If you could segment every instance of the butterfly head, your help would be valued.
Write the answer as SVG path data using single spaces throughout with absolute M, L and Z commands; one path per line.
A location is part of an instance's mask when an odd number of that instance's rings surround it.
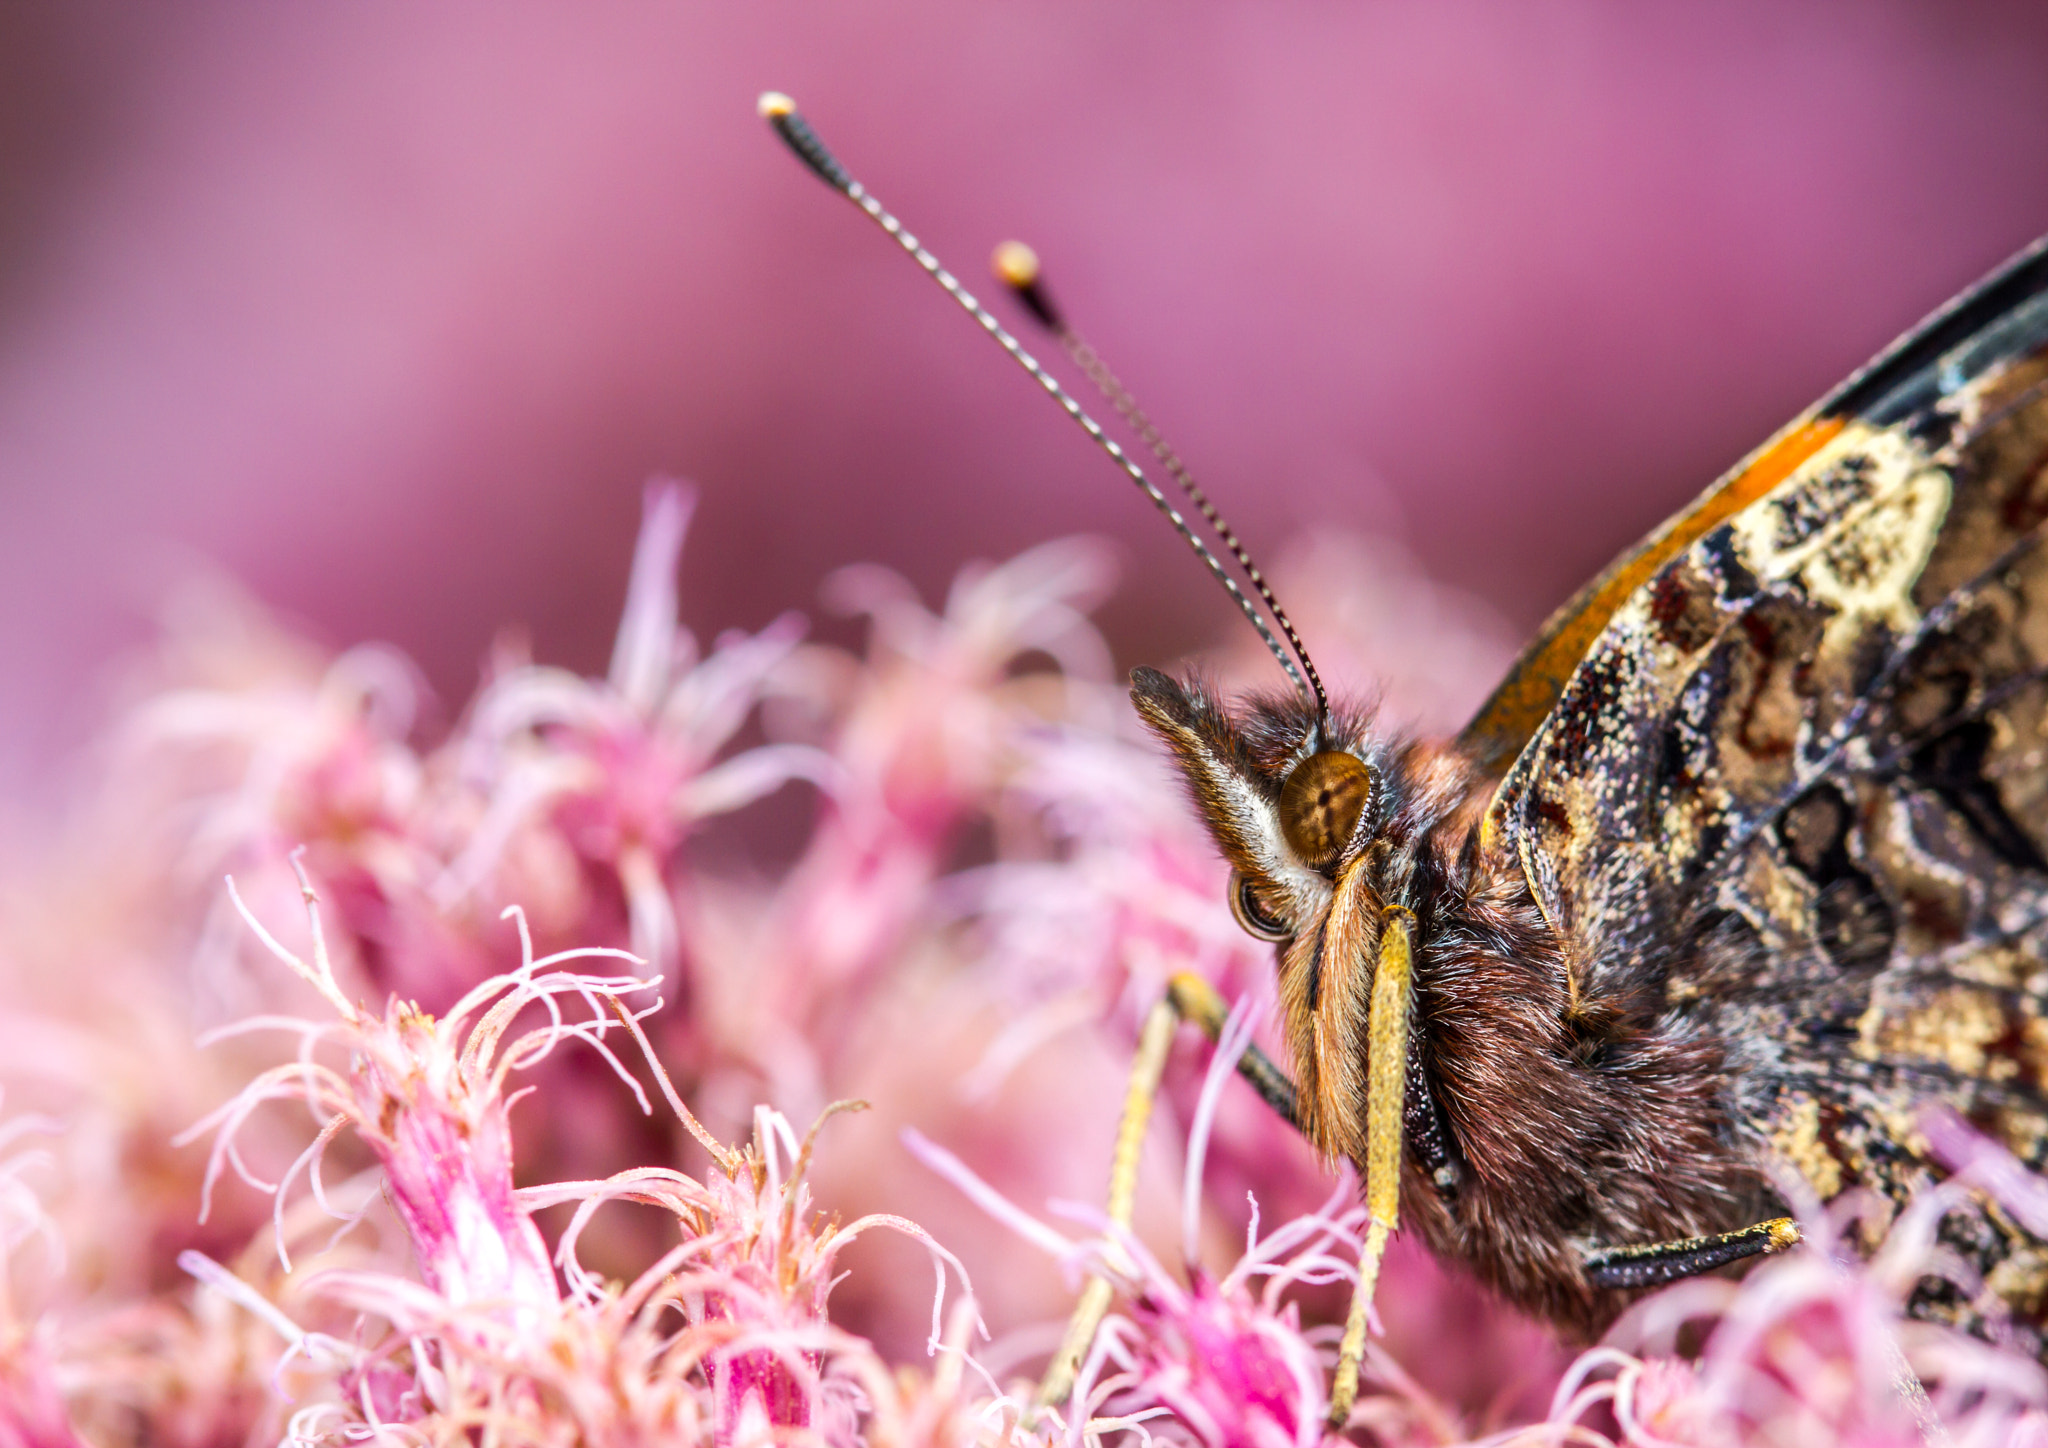
M 1248 933 L 1276 944 L 1281 998 L 1300 1088 L 1303 1123 L 1312 1139 L 1331 1155 L 1358 1158 L 1364 1147 L 1362 1110 L 1369 995 L 1390 912 L 1410 919 L 1416 831 L 1405 754 L 1367 728 L 1364 718 L 1339 711 L 1323 716 L 1311 705 L 1286 695 L 1253 700 L 1236 714 L 1200 684 L 1183 684 L 1152 669 L 1133 674 L 1132 698 L 1141 716 L 1172 750 L 1199 812 L 1232 870 L 1228 893 L 1233 914 Z
M 1320 895 L 1370 847 L 1387 816 L 1393 760 L 1359 720 L 1338 716 L 1322 718 L 1290 697 L 1255 699 L 1237 716 L 1197 682 L 1185 685 L 1153 669 L 1139 669 L 1133 676 L 1132 698 L 1142 718 L 1174 752 L 1199 810 L 1238 876 L 1254 887 L 1234 906 L 1249 931 L 1275 939 L 1293 934 L 1301 918 L 1290 897 L 1300 897 L 1303 904 Z

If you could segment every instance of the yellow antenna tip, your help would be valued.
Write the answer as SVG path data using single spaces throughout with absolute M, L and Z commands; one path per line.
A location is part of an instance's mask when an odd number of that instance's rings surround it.
M 765 119 L 775 119 L 790 116 L 796 112 L 796 105 L 792 98 L 783 93 L 775 91 L 766 91 L 761 94 L 757 102 L 758 114 Z
M 1000 243 L 994 250 L 991 260 L 992 271 L 999 281 L 1015 289 L 1022 289 L 1036 284 L 1040 275 L 1040 261 L 1034 250 L 1021 241 L 1010 240 Z

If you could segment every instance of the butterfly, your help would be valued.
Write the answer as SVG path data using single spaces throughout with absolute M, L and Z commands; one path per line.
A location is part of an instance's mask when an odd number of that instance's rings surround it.
M 1091 349 L 1071 334 L 1023 263 L 1007 280 L 1160 457 L 1240 565 L 1272 626 L 1168 500 L 1015 340 L 842 168 L 782 97 L 762 106 L 798 156 L 886 229 L 1069 410 L 1167 514 L 1245 610 L 1296 688 L 1229 704 L 1201 682 L 1140 668 L 1130 691 L 1139 714 L 1172 754 L 1230 872 L 1230 906 L 1248 932 L 1273 944 L 1292 1079 L 1254 1053 L 1244 1072 L 1327 1155 L 1360 1168 L 1370 1226 L 1332 1408 L 1340 1421 L 1355 1382 L 1374 1270 L 1388 1233 L 1404 1225 L 1517 1304 L 1580 1333 L 1594 1334 L 1645 1288 L 1792 1245 L 1790 1205 L 1865 1190 L 1869 1234 L 1946 1173 L 1923 1129 L 1930 1106 L 1948 1109 L 2033 1168 L 2048 1163 L 2048 444 L 2048 240 L 2037 244 L 1922 323 L 1601 573 L 1553 615 L 1470 723 L 1449 740 L 1382 730 L 1368 711 L 1330 702 L 1301 642 L 1245 552 Z M 1939 1240 L 1969 1271 L 1921 1279 L 1908 1311 L 2045 1353 L 2048 1243 L 1979 1195 L 1941 1218 Z M 1221 1007 L 1199 982 L 1175 981 L 1174 1009 L 1216 1028 Z M 1107 1298 L 1097 1290 L 1061 1352 L 1073 1361 Z M 1127 1118 L 1119 1171 L 1143 1128 Z
M 1929 1103 L 1947 1106 L 2034 1167 L 2048 1160 L 2048 522 L 2048 243 L 2039 243 L 1923 323 L 1610 566 L 1553 616 L 1471 722 L 1449 741 L 1387 736 L 1367 716 L 1269 697 L 1233 713 L 1203 687 L 1141 669 L 1132 693 L 1142 717 L 1176 754 L 1199 810 L 1233 869 L 1234 907 L 1248 930 L 1275 941 L 1303 1129 L 1326 1153 L 1366 1163 L 1370 992 L 1388 931 L 1405 933 L 1410 975 L 1399 1219 L 1519 1305 L 1590 1334 L 1644 1286 L 1785 1244 L 1777 1170 L 1791 1170 L 1821 1202 L 1860 1186 L 1897 1210 L 1941 1175 L 1920 1127 Z M 1916 1315 L 2017 1337 L 2038 1355 L 2048 1292 L 2048 1243 L 1982 1202 L 1945 1216 L 1939 1236 L 1985 1283 L 1923 1278 L 1909 1306 Z

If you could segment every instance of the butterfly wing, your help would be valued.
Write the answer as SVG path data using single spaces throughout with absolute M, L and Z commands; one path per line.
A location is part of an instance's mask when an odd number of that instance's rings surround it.
M 1825 1197 L 1860 1183 L 1901 1201 L 1929 1175 L 1919 1113 L 1929 1099 L 1948 1102 L 2036 1165 L 2048 1157 L 2048 549 L 2048 243 L 2041 243 L 1927 321 L 1591 585 L 1550 624 L 1464 736 L 1484 759 L 1513 755 L 1485 818 L 1487 840 L 1515 852 L 1541 909 L 1565 945 L 1574 990 L 1590 998 L 1643 1000 L 1665 1030 L 1708 1032 L 1731 1045 L 1730 1116 Z M 2026 1234 L 1978 1221 L 1954 1226 L 2000 1297 L 2037 1319 L 2048 1291 L 2048 1260 Z
M 1488 771 L 1503 770 L 1525 746 L 1559 700 L 1572 673 L 1619 607 L 1663 565 L 1716 525 L 1769 492 L 1841 431 L 1843 421 L 1815 410 L 1794 421 L 1678 514 L 1613 562 L 1550 617 L 1459 737 L 1459 744 Z

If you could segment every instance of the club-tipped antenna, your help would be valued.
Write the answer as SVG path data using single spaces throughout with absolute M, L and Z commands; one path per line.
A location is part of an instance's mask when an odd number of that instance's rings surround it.
M 1268 610 L 1301 667 L 1314 698 L 1318 721 L 1327 717 L 1327 697 L 1321 680 L 1297 631 L 1264 576 L 1233 529 L 1190 473 L 1184 462 L 1096 349 L 1071 326 L 1046 289 L 1037 253 L 1023 242 L 1012 240 L 999 244 L 992 258 L 992 271 L 1016 296 L 1030 314 L 1057 339 L 1068 356 L 1141 439 L 1238 564 Z
M 1327 709 L 1319 678 L 1312 689 L 1306 679 L 1316 677 L 1311 666 L 1305 676 L 1253 603 L 1172 502 L 1121 447 L 962 284 L 857 181 L 823 143 L 786 94 L 767 92 L 761 96 L 757 108 L 785 143 L 813 173 L 852 202 L 890 237 L 1024 369 L 1153 502 L 1236 602 L 1321 723 Z M 1291 642 L 1295 636 L 1262 580 L 1255 586 L 1280 618 Z M 1196 489 L 1189 496 L 1198 500 L 1212 527 L 1221 520 Z M 1232 554 L 1249 569 L 1249 560 L 1231 536 L 1219 530 L 1219 536 L 1229 536 Z

